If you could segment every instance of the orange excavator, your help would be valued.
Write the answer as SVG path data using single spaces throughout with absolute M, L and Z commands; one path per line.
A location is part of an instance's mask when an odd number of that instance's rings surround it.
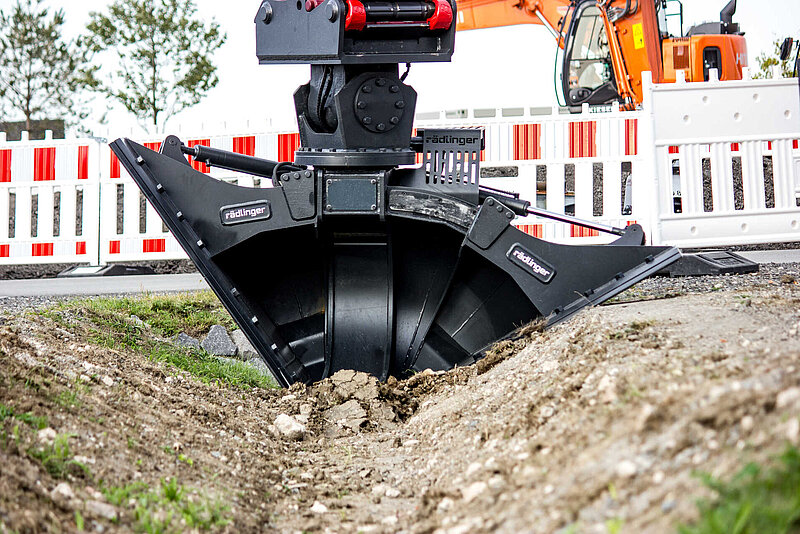
M 721 80 L 742 79 L 742 68 L 747 66 L 747 48 L 744 36 L 733 19 L 736 9 L 736 0 L 731 0 L 721 12 L 720 21 L 701 24 L 693 27 L 683 36 L 683 6 L 679 0 L 461 0 L 458 4 L 457 30 L 466 30 L 523 24 L 542 24 L 551 32 L 562 51 L 560 76 L 556 77 L 557 92 L 564 97 L 567 106 L 576 111 L 585 103 L 594 106 L 618 101 L 623 109 L 635 109 L 643 100 L 642 72 L 649 70 L 655 83 L 675 82 L 679 70 L 684 72 L 686 81 L 708 81 L 711 69 L 716 69 Z M 679 22 L 678 36 L 671 33 Z

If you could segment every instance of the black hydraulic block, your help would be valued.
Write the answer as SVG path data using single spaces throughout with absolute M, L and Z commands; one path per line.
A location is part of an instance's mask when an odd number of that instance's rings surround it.
M 698 253 L 683 254 L 679 260 L 658 272 L 657 275 L 673 277 L 700 276 L 705 276 L 733 274 L 738 275 L 755 273 L 759 272 L 759 264 L 751 261 L 738 254 L 728 251 L 710 251 Z

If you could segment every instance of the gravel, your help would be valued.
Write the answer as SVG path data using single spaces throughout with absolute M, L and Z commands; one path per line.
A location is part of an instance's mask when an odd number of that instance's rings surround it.
M 612 300 L 611 303 L 626 301 L 669 297 L 693 293 L 705 293 L 729 290 L 745 290 L 759 288 L 767 288 L 796 283 L 800 278 L 800 263 L 787 263 L 785 264 L 762 264 L 758 273 L 739 275 L 670 278 L 666 277 L 651 277 L 641 282 Z

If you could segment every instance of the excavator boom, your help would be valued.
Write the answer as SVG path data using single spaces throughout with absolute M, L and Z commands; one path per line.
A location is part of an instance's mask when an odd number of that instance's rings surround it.
M 567 25 L 571 9 L 569 0 L 544 1 L 540 0 L 465 0 L 459 3 L 457 30 L 461 31 L 524 24 L 537 24 L 546 26 L 563 45 L 559 30 Z

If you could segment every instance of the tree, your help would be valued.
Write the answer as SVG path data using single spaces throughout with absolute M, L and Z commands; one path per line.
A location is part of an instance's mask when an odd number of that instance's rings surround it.
M 787 61 L 780 61 L 780 55 L 782 40 L 776 40 L 774 43 L 774 49 L 772 53 L 762 52 L 756 59 L 759 69 L 756 73 L 752 74 L 754 79 L 763 79 L 772 78 L 772 68 L 776 66 L 782 78 L 789 78 L 793 76 L 795 61 L 795 56 L 793 53 Z
M 0 99 L 10 114 L 22 115 L 29 130 L 32 120 L 38 118 L 64 118 L 67 123 L 72 124 L 85 117 L 86 113 L 81 112 L 80 93 L 91 83 L 91 68 L 86 66 L 86 54 L 74 42 L 65 40 L 62 36 L 62 27 L 64 23 L 64 11 L 60 10 L 51 13 L 41 0 L 18 0 L 8 13 L 0 9 Z
M 88 32 L 83 41 L 92 52 L 107 56 L 98 74 L 98 89 L 143 121 L 161 130 L 172 116 L 198 103 L 218 82 L 216 70 L 209 57 L 225 42 L 226 36 L 213 21 L 207 25 L 195 17 L 197 9 L 193 0 L 115 0 L 106 14 L 91 12 Z

